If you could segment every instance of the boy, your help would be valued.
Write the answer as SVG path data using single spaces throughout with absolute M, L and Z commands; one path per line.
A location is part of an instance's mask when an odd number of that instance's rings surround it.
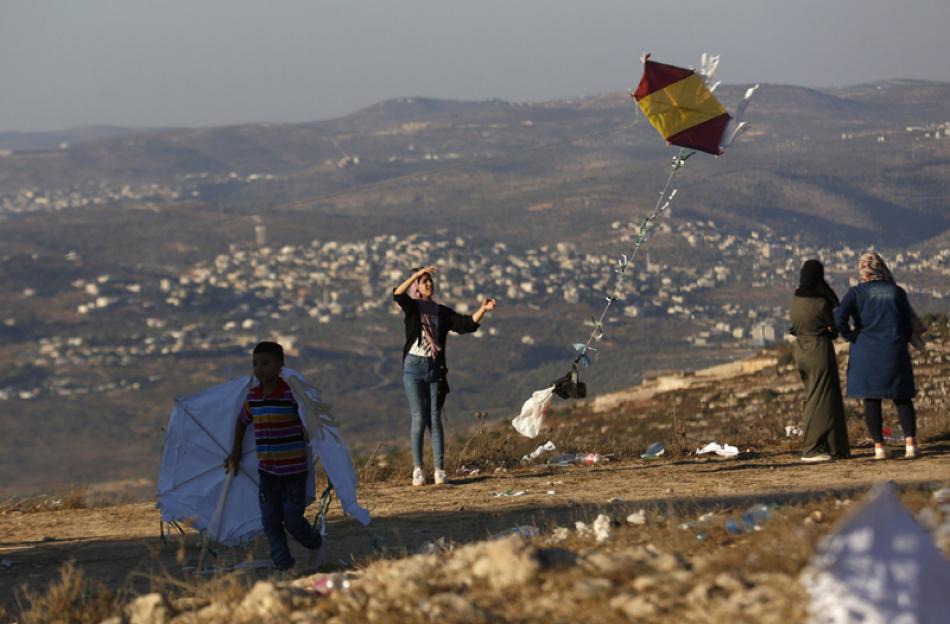
M 258 344 L 253 351 L 253 372 L 259 384 L 250 389 L 237 421 L 233 449 L 227 460 L 227 469 L 236 471 L 240 463 L 242 443 L 247 427 L 253 424 L 259 465 L 260 489 L 259 500 L 263 529 L 269 543 L 272 561 L 279 570 L 291 569 L 295 562 L 288 547 L 284 527 L 301 544 L 311 550 L 318 549 L 323 541 L 318 531 L 304 517 L 308 471 L 307 437 L 291 389 L 280 376 L 284 360 L 283 348 L 279 343 L 265 341 Z

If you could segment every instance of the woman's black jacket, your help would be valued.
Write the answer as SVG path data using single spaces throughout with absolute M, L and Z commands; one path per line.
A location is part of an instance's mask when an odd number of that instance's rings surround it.
M 458 314 L 449 307 L 438 304 L 438 333 L 437 340 L 441 346 L 436 361 L 436 367 L 438 371 L 439 389 L 438 402 L 441 407 L 449 388 L 446 378 L 448 370 L 446 363 L 446 340 L 448 332 L 452 331 L 459 334 L 471 333 L 477 331 L 480 325 L 469 315 Z M 403 361 L 411 348 L 413 343 L 420 340 L 422 332 L 422 324 L 419 308 L 415 301 L 406 293 L 397 296 L 394 289 L 393 298 L 404 311 L 405 339 L 402 357 Z

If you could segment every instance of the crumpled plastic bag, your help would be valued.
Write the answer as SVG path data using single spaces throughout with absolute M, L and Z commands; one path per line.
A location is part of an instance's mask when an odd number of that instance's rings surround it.
M 701 449 L 696 450 L 697 455 L 701 454 L 714 453 L 719 456 L 726 457 L 738 457 L 739 451 L 737 447 L 727 444 L 721 445 L 715 442 L 711 442 Z
M 550 440 L 538 447 L 530 453 L 523 456 L 521 460 L 521 464 L 527 464 L 540 457 L 543 453 L 556 450 L 556 445 Z
M 555 386 L 554 385 L 543 390 L 535 391 L 532 395 L 524 404 L 519 415 L 512 420 L 512 426 L 522 435 L 529 438 L 535 438 L 539 435 L 542 424 L 553 396 Z

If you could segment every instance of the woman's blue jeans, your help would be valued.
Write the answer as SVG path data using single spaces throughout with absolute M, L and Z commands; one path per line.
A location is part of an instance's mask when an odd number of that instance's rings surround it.
M 425 430 L 429 428 L 435 469 L 444 470 L 444 440 L 440 407 L 438 403 L 438 393 L 439 385 L 437 368 L 433 359 L 409 354 L 405 358 L 403 372 L 404 384 L 411 413 L 411 447 L 414 466 L 423 466 L 423 450 Z

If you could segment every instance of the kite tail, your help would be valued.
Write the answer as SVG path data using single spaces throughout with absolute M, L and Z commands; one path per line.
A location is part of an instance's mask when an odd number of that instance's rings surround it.
M 749 128 L 749 124 L 742 119 L 753 95 L 760 86 L 757 84 L 746 91 L 743 99 L 738 106 L 723 135 L 725 138 L 723 142 L 720 146 L 720 150 L 724 150 L 732 145 L 735 140 Z

